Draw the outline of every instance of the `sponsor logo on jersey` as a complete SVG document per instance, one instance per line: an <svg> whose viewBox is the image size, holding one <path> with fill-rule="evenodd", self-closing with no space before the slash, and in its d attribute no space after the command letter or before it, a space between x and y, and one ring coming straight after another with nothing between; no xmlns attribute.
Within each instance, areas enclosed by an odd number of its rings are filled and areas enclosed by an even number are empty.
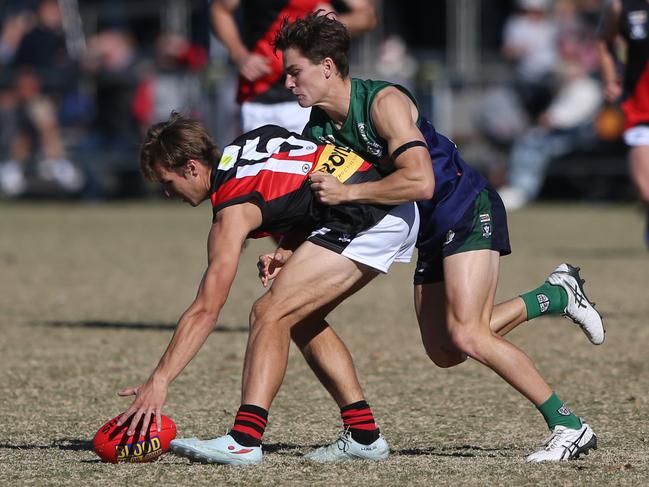
<svg viewBox="0 0 649 487"><path fill-rule="evenodd" d="M491 236L492 232L490 223L483 223L482 226L482 234L483 238L488 238Z"/></svg>
<svg viewBox="0 0 649 487"><path fill-rule="evenodd" d="M638 11L632 11L628 13L628 20L630 27L630 38L634 40L639 40L647 38L647 12L643 10Z"/></svg>
<svg viewBox="0 0 649 487"><path fill-rule="evenodd" d="M365 162L361 157L347 149L331 145L327 145L323 150L319 157L314 171L321 171L331 174L343 183L356 172Z"/></svg>
<svg viewBox="0 0 649 487"><path fill-rule="evenodd" d="M226 171L232 168L237 160L241 148L236 145L229 145L231 146L226 146L223 150L222 156L219 162L218 166L218 170Z"/></svg>
<svg viewBox="0 0 649 487"><path fill-rule="evenodd" d="M568 416L572 414L572 412L564 403L557 411L557 413L563 416Z"/></svg>
<svg viewBox="0 0 649 487"><path fill-rule="evenodd" d="M536 295L537 300L539 304L541 313L544 313L549 309L550 301L547 295L546 295L542 293Z"/></svg>
<svg viewBox="0 0 649 487"><path fill-rule="evenodd" d="M446 235L446 237L443 245L447 245L451 243L453 240L455 236L455 232L453 230L449 230Z"/></svg>
<svg viewBox="0 0 649 487"><path fill-rule="evenodd" d="M357 125L359 133L364 142L368 152L373 155L377 157L383 157L383 150L381 146L377 143L370 140L367 134L367 129L365 123L360 122Z"/></svg>
<svg viewBox="0 0 649 487"><path fill-rule="evenodd" d="M488 214L480 214L479 217L481 223L490 222L491 220L490 215Z"/></svg>

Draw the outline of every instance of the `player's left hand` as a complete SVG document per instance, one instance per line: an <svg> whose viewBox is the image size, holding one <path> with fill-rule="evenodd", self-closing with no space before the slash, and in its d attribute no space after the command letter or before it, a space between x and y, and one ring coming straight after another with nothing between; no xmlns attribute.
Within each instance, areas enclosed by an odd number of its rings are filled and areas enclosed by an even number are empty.
<svg viewBox="0 0 649 487"><path fill-rule="evenodd" d="M274 253L268 254L260 255L257 265L259 273L259 277L263 286L267 287L271 280L275 279L292 254L293 252L287 249L278 248Z"/></svg>
<svg viewBox="0 0 649 487"><path fill-rule="evenodd" d="M349 202L348 201L348 188L336 178L330 174L318 171L311 174L309 179L311 183L311 188L318 202L329 205L335 205Z"/></svg>
<svg viewBox="0 0 649 487"><path fill-rule="evenodd" d="M130 436L134 435L138 423L142 420L141 435L145 435L148 431L152 415L155 415L157 428L160 430L162 409L166 399L168 384L164 381L159 379L152 375L145 383L137 387L131 387L123 389L118 392L118 396L126 396L135 395L136 398L126 412L119 418L118 423L119 427L131 418L127 434Z"/></svg>

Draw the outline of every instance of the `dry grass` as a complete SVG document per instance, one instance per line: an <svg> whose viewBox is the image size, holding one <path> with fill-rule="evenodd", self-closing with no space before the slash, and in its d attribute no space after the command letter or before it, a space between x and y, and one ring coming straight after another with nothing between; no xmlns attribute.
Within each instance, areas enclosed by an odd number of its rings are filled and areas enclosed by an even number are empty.
<svg viewBox="0 0 649 487"><path fill-rule="evenodd" d="M545 318L519 328L510 337L529 354L563 399L596 429L601 448L582 460L556 465L525 465L524 458L547 433L540 414L493 373L473 362L448 371L435 368L423 354L411 305L410 266L397 266L390 275L377 280L337 311L331 322L352 350L368 399L394 451L389 460L380 464L311 465L300 459L303 453L334 438L339 426L337 407L313 378L296 349L292 350L286 381L271 411L265 446L267 453L262 466L245 469L196 465L168 454L155 464L114 466L100 463L90 449L90 438L101 424L128 404L115 391L145 379L168 342L177 317L193 296L204 265L209 209L191 210L175 204L152 203L97 206L0 204L0 354L4 371L0 377L0 484L67 485L109 484L278 485L580 485L591 484L646 485L649 474L649 397L648 256L640 241L641 216L631 207L539 206L513 214L510 219L514 255L503 259L499 298L533 288L562 260L583 266L589 296L597 300L607 322L607 343L593 348L577 329L561 318ZM165 412L176 420L180 435L206 437L220 435L229 427L238 404L240 371L246 338L248 306L261 292L254 265L258 254L270 244L256 241L246 249L237 280L216 329L203 350L172 387Z"/></svg>

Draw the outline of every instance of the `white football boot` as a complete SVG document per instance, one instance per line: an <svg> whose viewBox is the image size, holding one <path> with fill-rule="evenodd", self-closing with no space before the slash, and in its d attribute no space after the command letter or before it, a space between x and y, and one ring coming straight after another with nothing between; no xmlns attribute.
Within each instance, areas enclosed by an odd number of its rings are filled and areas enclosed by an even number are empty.
<svg viewBox="0 0 649 487"><path fill-rule="evenodd" d="M262 450L260 446L243 446L236 442L232 436L225 435L218 438L207 440L200 440L196 438L176 439L172 440L170 444L170 449L177 455L186 457L193 461L197 461L203 463L212 463L245 466L259 464L262 460Z"/></svg>
<svg viewBox="0 0 649 487"><path fill-rule="evenodd" d="M548 277L546 281L554 285L558 285L564 288L568 296L568 304L563 313L564 316L570 319L580 327L591 343L597 345L602 344L605 338L605 332L601 315L594 308L595 303L590 301L586 296L584 292L583 285L585 281L579 275L580 268L564 263L556 268Z"/></svg>
<svg viewBox="0 0 649 487"><path fill-rule="evenodd" d="M555 426L551 433L544 441L541 449L527 457L527 462L564 461L579 458L580 454L588 455L590 449L597 449L597 438L590 426L583 422L581 429L571 429L559 425Z"/></svg>
<svg viewBox="0 0 649 487"><path fill-rule="evenodd" d="M335 442L327 446L319 448L306 454L303 458L315 462L343 462L351 460L375 460L373 461L385 460L389 455L390 450L387 442L382 435L372 443L368 445L361 444L353 439L349 431L345 430Z"/></svg>

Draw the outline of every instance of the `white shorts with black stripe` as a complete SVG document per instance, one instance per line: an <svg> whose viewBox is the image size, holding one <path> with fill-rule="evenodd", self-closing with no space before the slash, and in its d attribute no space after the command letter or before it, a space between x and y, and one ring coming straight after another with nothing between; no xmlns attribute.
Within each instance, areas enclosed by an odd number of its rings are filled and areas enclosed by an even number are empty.
<svg viewBox="0 0 649 487"><path fill-rule="evenodd" d="M407 203L394 208L372 227L344 241L345 236L333 235L330 229L324 226L312 232L308 239L313 243L337 252L355 262L361 263L382 273L387 273L393 262L409 263L412 257L419 229L419 214L415 203ZM334 244L332 238L342 241L338 244Z"/></svg>

